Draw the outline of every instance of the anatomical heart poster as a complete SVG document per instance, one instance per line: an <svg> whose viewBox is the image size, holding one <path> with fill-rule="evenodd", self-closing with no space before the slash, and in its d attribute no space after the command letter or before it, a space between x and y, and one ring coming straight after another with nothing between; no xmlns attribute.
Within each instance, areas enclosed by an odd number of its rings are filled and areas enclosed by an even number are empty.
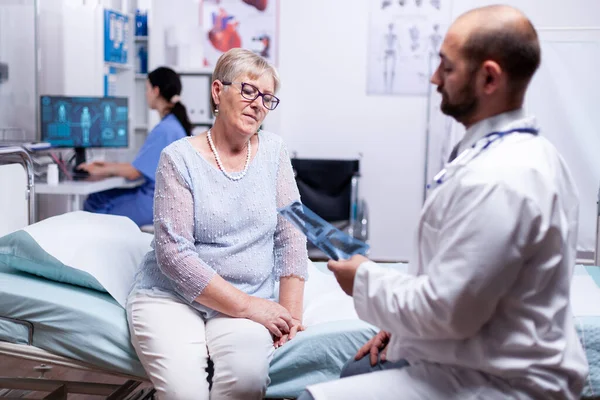
<svg viewBox="0 0 600 400"><path fill-rule="evenodd" d="M208 67L214 67L220 55L233 48L239 47L251 50L267 59L271 63L277 66L279 0L204 0L202 8L202 24L204 28L204 53L205 57L204 64Z"/></svg>

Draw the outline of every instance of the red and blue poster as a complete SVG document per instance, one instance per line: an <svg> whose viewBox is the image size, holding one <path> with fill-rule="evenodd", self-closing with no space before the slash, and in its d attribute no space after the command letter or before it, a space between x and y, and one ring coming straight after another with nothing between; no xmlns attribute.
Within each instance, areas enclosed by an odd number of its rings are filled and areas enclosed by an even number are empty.
<svg viewBox="0 0 600 400"><path fill-rule="evenodd" d="M277 64L278 26L278 14L279 0L204 0L202 14L205 42L205 56L204 65L213 68L221 54L233 48L246 48L259 54L275 65Z"/></svg>

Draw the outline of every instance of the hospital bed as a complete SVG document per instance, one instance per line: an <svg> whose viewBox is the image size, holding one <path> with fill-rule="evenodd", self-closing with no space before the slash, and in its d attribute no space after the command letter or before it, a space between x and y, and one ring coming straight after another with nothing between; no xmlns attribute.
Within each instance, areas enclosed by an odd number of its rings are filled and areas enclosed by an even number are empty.
<svg viewBox="0 0 600 400"><path fill-rule="evenodd" d="M129 380L128 385L146 380L145 373L131 345L125 311L109 294L48 280L0 266L0 353L12 356L75 368L80 368L122 376ZM271 383L266 396L272 398L294 397L309 384L333 379L338 376L342 365L376 332L375 328L356 319L352 314L352 302L341 293L324 293L315 293L315 302L309 302L306 312L307 330L276 351L270 370ZM320 279L316 274L321 274L333 285L333 278L317 271L316 266L311 278ZM97 394L109 395L112 387L107 387ZM0 387L7 387L9 380L0 378Z"/></svg>
<svg viewBox="0 0 600 400"><path fill-rule="evenodd" d="M125 311L108 293L48 280L0 265L0 354L18 358L120 376L125 382L121 385L16 378L11 376L0 378L0 388L37 390L49 392L48 399L66 399L67 393L81 393L101 395L111 399L140 399L151 398L152 390L136 390L147 378L130 342ZM376 328L359 320L356 316L351 299L343 294L324 263L310 263L309 268L310 278L306 286L304 314L307 330L276 351L270 367L271 383L267 392L267 398L295 398L307 385L323 382L337 378L343 364L355 354L358 348L374 335ZM600 391L600 281L600 268L576 266L572 288L576 325L590 364L590 372L584 395L593 399ZM389 267L403 269L406 265L396 264Z"/></svg>
<svg viewBox="0 0 600 400"><path fill-rule="evenodd" d="M122 387L98 384L86 387L84 383L70 384L72 388L84 393L93 393L108 396L118 390L128 395L127 389L133 389L147 378L131 344L124 310L110 295L89 289L55 282L0 266L0 354L69 367L107 373L128 379ZM310 277L319 281L307 289L309 299L305 312L308 328L276 352L270 368L271 383L267 392L267 398L294 398L308 385L334 379L338 376L342 366L377 330L373 327L358 320L352 313L350 299L337 291L333 277L327 273L324 263L315 263ZM600 299L600 268L576 266L573 281L573 293L587 293L573 299L577 329L590 364L590 372L584 395L590 397L600 394L600 309L594 299ZM23 383L39 388L40 380L27 381L1 378L0 387L24 388ZM41 384L59 386L54 381ZM405 268L400 264L395 268Z"/></svg>

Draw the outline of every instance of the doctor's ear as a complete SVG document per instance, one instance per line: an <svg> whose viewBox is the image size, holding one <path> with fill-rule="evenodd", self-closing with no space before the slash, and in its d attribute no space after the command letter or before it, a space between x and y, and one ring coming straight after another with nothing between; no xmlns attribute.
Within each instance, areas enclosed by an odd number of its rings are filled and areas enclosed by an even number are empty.
<svg viewBox="0 0 600 400"><path fill-rule="evenodd" d="M488 60L483 63L483 67L481 71L484 75L483 79L484 85L483 89L486 94L492 94L498 90L499 85L502 78L504 74L502 69L497 62Z"/></svg>

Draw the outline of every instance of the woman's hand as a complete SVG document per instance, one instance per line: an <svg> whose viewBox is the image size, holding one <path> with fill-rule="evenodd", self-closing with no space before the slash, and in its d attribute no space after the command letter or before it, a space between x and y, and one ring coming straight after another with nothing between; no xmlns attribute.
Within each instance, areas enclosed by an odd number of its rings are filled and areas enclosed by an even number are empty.
<svg viewBox="0 0 600 400"><path fill-rule="evenodd" d="M111 175L108 167L108 163L101 161L92 161L94 162L81 164L76 167L76 169L81 170L87 171L91 175L97 176L98 175Z"/></svg>
<svg viewBox="0 0 600 400"><path fill-rule="evenodd" d="M120 163L100 161L94 161L86 164L80 164L76 169L87 171L91 176L118 176L123 177L129 180L135 180L143 177L142 176L141 172L135 168L131 163Z"/></svg>
<svg viewBox="0 0 600 400"><path fill-rule="evenodd" d="M274 342L274 347L277 348L283 346L287 341L291 340L296 336L297 332L304 331L305 327L302 325L302 321L296 318L292 317L292 322L293 324L289 332L289 334L286 334L282 336Z"/></svg>
<svg viewBox="0 0 600 400"><path fill-rule="evenodd" d="M293 319L289 311L284 307L278 303L268 300L251 296L249 296L249 302L243 315L246 318L261 324L267 328L275 338L280 338L289 333L294 325Z"/></svg>

